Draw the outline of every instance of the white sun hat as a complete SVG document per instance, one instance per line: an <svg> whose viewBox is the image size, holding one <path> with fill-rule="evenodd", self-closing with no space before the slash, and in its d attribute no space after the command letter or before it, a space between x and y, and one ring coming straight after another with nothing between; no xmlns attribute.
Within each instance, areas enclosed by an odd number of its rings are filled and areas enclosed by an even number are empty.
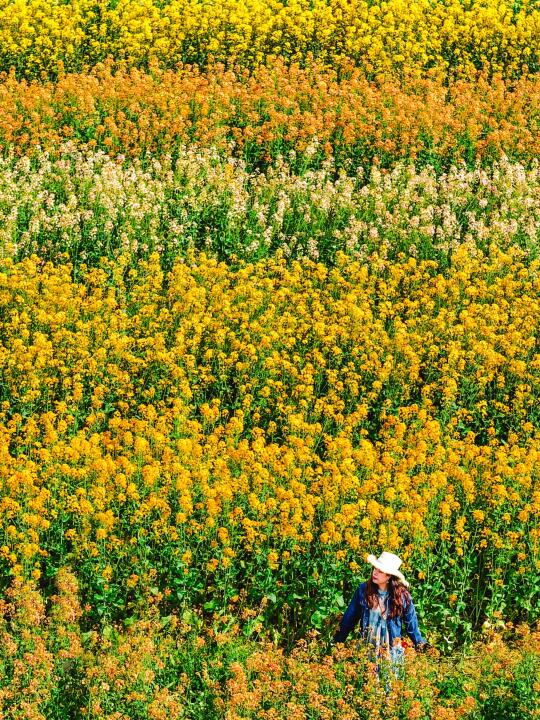
<svg viewBox="0 0 540 720"><path fill-rule="evenodd" d="M398 577L407 588L409 585L402 573L398 570L402 563L401 559L396 555L385 551L380 555L378 559L375 556L371 554L367 556L367 562L373 565L374 567L383 572Z"/></svg>

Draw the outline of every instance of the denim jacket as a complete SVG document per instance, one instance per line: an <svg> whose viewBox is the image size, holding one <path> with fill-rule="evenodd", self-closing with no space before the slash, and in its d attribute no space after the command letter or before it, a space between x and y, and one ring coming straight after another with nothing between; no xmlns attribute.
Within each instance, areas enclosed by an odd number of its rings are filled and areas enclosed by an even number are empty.
<svg viewBox="0 0 540 720"><path fill-rule="evenodd" d="M369 621L370 610L366 599L365 590L368 582L363 582L357 589L341 621L339 631L333 636L333 642L344 642L356 625L360 620L360 629L363 637L365 637ZM426 642L419 630L416 612L412 600L402 616L390 617L390 597L388 596L386 603L386 613L390 647L392 647L395 639L402 637L402 621L408 636L413 642L415 647Z"/></svg>

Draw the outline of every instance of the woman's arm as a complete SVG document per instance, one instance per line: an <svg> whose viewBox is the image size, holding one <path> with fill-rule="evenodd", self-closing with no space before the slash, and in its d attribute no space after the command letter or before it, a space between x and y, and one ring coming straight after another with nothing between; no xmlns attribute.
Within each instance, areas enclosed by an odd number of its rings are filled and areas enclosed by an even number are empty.
<svg viewBox="0 0 540 720"><path fill-rule="evenodd" d="M334 643L339 642L344 642L349 634L354 628L361 616L362 609L360 600L361 586L359 586L355 592L351 601L341 621L339 631L334 634L333 641Z"/></svg>
<svg viewBox="0 0 540 720"><path fill-rule="evenodd" d="M417 614L411 597L410 602L408 607L403 614L403 622L408 635L416 647L426 644L426 641L421 634L419 630Z"/></svg>

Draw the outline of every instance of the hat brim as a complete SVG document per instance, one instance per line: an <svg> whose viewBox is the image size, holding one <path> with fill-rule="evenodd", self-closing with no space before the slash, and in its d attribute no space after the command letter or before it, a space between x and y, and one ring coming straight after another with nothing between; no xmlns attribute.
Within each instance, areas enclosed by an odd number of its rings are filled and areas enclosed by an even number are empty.
<svg viewBox="0 0 540 720"><path fill-rule="evenodd" d="M369 563L382 572L398 577L403 584L407 587L410 587L408 582L403 575L399 570L395 570L390 572L382 566L374 555L370 554L367 558L367 562Z"/></svg>

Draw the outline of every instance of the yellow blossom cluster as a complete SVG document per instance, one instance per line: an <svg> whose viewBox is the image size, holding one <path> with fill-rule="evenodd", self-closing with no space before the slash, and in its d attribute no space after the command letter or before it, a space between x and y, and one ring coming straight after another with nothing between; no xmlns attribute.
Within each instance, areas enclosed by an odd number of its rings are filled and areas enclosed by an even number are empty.
<svg viewBox="0 0 540 720"><path fill-rule="evenodd" d="M311 261L286 263L281 256L233 269L204 255L193 255L164 273L157 254L133 269L127 255L83 272L79 282L72 281L70 266L44 263L34 256L23 261L3 260L0 269L2 399L0 406L0 554L10 576L40 579L60 558L74 563L87 598L102 597L92 613L122 613L151 597L202 603L210 590L221 603L244 587L251 602L263 592L290 592L307 599L310 587L302 582L308 552L310 583L332 582L362 571L365 554L382 547L401 554L408 572L423 577L426 600L467 587L489 589L480 611L488 612L504 600L512 613L513 595L525 574L539 572L538 430L535 400L540 390L540 355L537 346L540 264L516 248L480 250L464 245L455 250L452 266L443 272L432 261L389 262L373 253L368 264L339 255L334 269Z"/></svg>
<svg viewBox="0 0 540 720"><path fill-rule="evenodd" d="M246 66L254 66L280 56L292 60L303 60L310 54L328 63L338 63L345 57L350 57L373 73L418 75L431 68L462 77L471 77L480 68L514 77L526 70L535 71L538 67L538 37L540 33L540 12L534 0L525 0L519 4L506 0L445 1L365 0L214 0L199 3L192 0L174 0L164 3L147 0L111 2L40 0L4 0L0 5L0 66L6 69L14 67L19 74L29 77L60 69L79 70L111 56L137 66L146 66L154 60L167 67L173 67L180 63L205 63L211 58L221 61L237 60Z"/></svg>

